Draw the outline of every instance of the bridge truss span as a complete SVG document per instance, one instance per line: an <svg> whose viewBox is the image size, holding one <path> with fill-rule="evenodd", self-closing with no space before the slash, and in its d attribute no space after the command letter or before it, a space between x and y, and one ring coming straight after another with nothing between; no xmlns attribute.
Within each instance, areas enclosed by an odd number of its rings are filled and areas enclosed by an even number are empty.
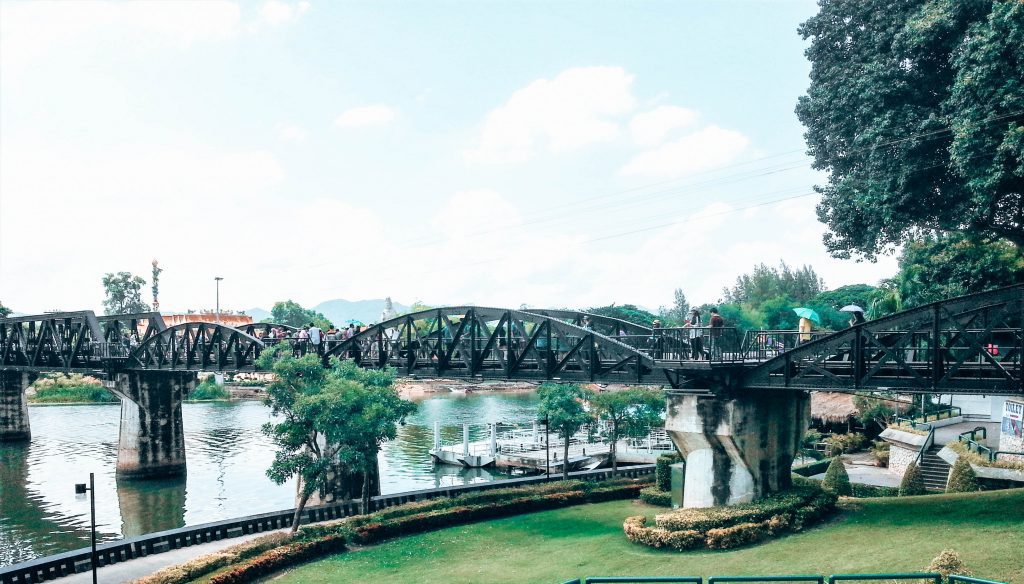
<svg viewBox="0 0 1024 584"><path fill-rule="evenodd" d="M460 306L432 309L404 315L373 326L348 339L329 346L325 358L348 358L365 367L394 366L400 374L430 377L454 377L642 383L665 383L665 378L649 357L635 349L597 332L566 322L574 317L566 314L547 315L536 312L472 306Z"/></svg>
<svg viewBox="0 0 1024 584"><path fill-rule="evenodd" d="M1021 325L1024 320L1024 284L933 303L855 326L810 342L765 361L746 372L743 385L755 389L818 389L832 391L897 391L907 393L963 393L1013 395L1022 393L1022 343Z"/></svg>
<svg viewBox="0 0 1024 584"><path fill-rule="evenodd" d="M225 371L236 372L256 370L256 361L265 344L259 339L238 329L220 324L204 322L187 322L167 328L152 336L132 351L128 358L127 369L148 369L194 371Z"/></svg>

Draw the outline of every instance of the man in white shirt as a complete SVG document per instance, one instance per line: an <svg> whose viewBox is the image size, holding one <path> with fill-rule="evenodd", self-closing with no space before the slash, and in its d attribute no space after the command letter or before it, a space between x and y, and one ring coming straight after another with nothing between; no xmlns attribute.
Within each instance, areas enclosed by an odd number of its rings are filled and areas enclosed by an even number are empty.
<svg viewBox="0 0 1024 584"><path fill-rule="evenodd" d="M323 347L322 340L322 330L313 323L311 322L308 329L309 341L311 344L314 351L319 355L323 355L322 348Z"/></svg>

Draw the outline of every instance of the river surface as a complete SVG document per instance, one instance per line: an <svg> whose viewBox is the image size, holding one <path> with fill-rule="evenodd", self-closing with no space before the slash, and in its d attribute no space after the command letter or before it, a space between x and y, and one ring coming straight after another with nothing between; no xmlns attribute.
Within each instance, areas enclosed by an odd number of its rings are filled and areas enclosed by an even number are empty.
<svg viewBox="0 0 1024 584"><path fill-rule="evenodd" d="M74 483L88 482L89 472L95 472L97 528L100 541L294 507L295 482L277 485L264 475L273 457L273 446L259 429L269 418L269 410L258 401L184 404L183 409L188 471L186 478L154 481L122 481L115 478L120 405L30 407L32 442L20 445L0 444L0 566L89 545L89 499L74 494ZM441 422L444 443L461 442L463 421L473 424L471 438L484 439L488 422L527 424L533 419L537 403L535 394L486 393L465 395L448 394L418 400L419 409L399 431L398 439L385 445L379 457L383 494L508 478L493 470L469 469L433 464L427 451L432 447L434 420Z"/></svg>

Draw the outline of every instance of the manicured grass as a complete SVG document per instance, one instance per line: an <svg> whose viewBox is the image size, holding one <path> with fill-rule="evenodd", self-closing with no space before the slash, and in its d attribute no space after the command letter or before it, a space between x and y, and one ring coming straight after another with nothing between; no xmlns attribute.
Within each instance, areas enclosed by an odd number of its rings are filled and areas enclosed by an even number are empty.
<svg viewBox="0 0 1024 584"><path fill-rule="evenodd" d="M277 583L394 582L478 583L483 582L534 582L555 583L589 575L692 575L699 576L815 573L921 571L945 548L956 549L976 576L1024 584L1024 488L1011 491L899 498L844 500L842 514L828 524L760 545L729 551L670 552L628 543L621 529L625 516L658 513L663 509L629 501L584 505L452 528L393 540L380 545L357 549L294 569L273 580Z"/></svg>
<svg viewBox="0 0 1024 584"><path fill-rule="evenodd" d="M107 403L120 401L117 397L105 388L97 379L79 374L73 374L69 375L58 373L46 375L33 383L34 394L29 397L29 403Z"/></svg>

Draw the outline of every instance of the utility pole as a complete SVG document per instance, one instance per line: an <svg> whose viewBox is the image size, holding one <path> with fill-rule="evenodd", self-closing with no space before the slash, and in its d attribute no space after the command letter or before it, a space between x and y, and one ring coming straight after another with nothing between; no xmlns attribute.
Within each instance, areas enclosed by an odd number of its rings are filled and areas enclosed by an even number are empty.
<svg viewBox="0 0 1024 584"><path fill-rule="evenodd" d="M224 279L219 276L215 276L216 288L216 323L220 324L221 323L219 303L219 282Z"/></svg>
<svg viewBox="0 0 1024 584"><path fill-rule="evenodd" d="M88 488L85 483L75 484L75 491L76 495L84 495L87 490L90 494L91 504L91 556L92 580L93 584L97 584L97 572L96 535L95 506L95 497L94 474L90 472Z"/></svg>

